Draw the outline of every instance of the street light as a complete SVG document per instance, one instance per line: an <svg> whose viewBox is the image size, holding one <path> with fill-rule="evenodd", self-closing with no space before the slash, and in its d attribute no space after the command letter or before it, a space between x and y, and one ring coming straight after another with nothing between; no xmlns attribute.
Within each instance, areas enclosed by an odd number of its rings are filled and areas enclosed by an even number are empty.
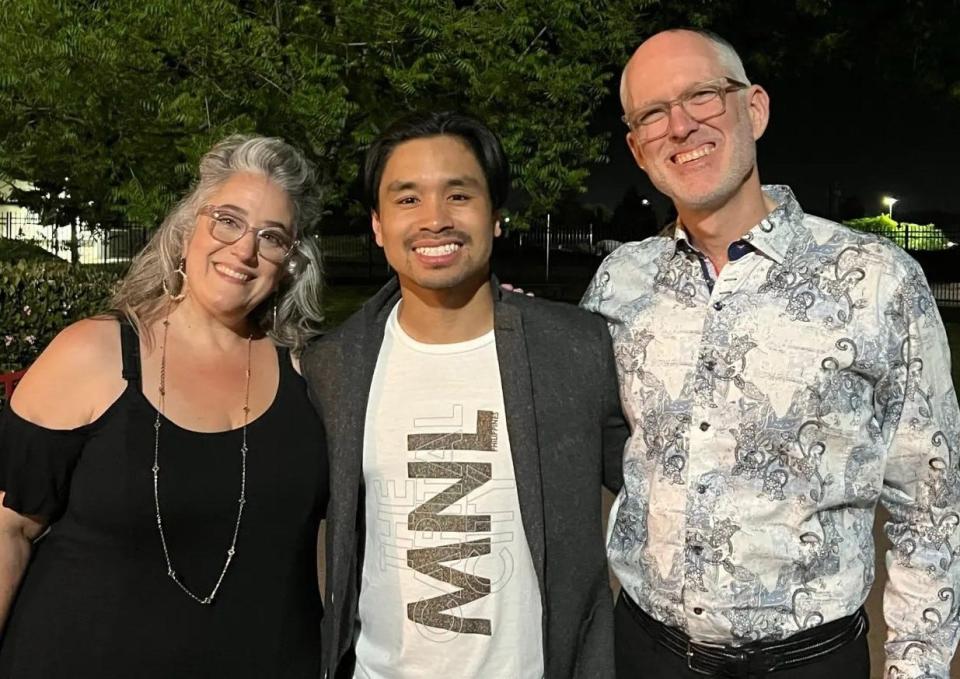
<svg viewBox="0 0 960 679"><path fill-rule="evenodd" d="M892 213L893 207L898 201L898 199L890 196L883 196L882 201L883 205L888 208L888 215L892 220Z"/></svg>

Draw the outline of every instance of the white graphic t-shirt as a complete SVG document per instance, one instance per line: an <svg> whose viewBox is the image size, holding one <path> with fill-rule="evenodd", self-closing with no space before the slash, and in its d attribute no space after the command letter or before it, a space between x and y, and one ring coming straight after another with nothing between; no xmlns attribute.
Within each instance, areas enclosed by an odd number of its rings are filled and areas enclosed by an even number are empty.
<svg viewBox="0 0 960 679"><path fill-rule="evenodd" d="M541 604L538 585L522 523L506 424L494 332L468 342L435 345L416 342L399 327L396 306L390 314L371 389L366 420L363 466L365 485L366 536L359 605L360 628L356 646L356 679L509 677L519 679L538 679L543 676Z"/></svg>

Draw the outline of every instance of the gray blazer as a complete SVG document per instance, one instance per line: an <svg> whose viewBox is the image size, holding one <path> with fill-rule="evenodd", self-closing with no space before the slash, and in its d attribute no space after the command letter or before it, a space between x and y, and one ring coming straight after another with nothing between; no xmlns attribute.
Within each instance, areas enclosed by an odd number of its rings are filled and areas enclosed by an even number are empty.
<svg viewBox="0 0 960 679"><path fill-rule="evenodd" d="M601 679L614 676L612 608L601 518L601 483L616 491L622 483L622 450L629 432L621 411L612 345L604 320L574 306L502 292L494 279L495 335L507 422L523 524L539 585L542 604L543 653L546 679ZM395 278L335 331L311 343L300 362L313 401L324 421L329 454L330 486L326 538L326 581L327 607L323 624L323 678L351 677L354 667L353 651L364 538L364 517L362 457L368 395L389 312L400 297Z"/></svg>

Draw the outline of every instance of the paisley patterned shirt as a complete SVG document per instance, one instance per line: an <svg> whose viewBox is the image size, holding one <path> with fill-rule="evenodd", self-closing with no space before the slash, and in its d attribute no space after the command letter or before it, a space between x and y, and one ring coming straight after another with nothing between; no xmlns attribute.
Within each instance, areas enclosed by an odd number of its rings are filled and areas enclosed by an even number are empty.
<svg viewBox="0 0 960 679"><path fill-rule="evenodd" d="M634 431L624 455L624 485L612 509L607 548L611 565L629 595L651 615L700 641L736 645L762 639L776 639L851 614L863 603L874 580L873 520L876 503L881 500L893 515L885 530L892 541L883 607L890 630L886 647L888 677L947 677L960 626L960 487L957 398L951 381L948 344L936 306L919 265L891 242L804 214L788 187L763 187L778 207L743 237L750 246L709 281L683 233L623 245L603 262L581 304L608 319L618 363L622 403Z"/></svg>

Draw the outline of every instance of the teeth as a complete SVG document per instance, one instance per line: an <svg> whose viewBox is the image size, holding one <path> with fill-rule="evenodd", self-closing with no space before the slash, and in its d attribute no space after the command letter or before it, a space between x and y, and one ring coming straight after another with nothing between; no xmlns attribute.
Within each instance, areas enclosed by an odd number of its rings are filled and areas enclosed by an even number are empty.
<svg viewBox="0 0 960 679"><path fill-rule="evenodd" d="M460 249L461 245L454 243L450 243L444 245L428 247L418 247L414 250L419 254L432 257L437 257L450 254Z"/></svg>
<svg viewBox="0 0 960 679"><path fill-rule="evenodd" d="M692 161L710 154L715 150L715 146L711 144L707 144L689 152L675 155L675 160L676 164L683 164Z"/></svg>
<svg viewBox="0 0 960 679"><path fill-rule="evenodd" d="M217 264L215 267L217 271L230 277L242 281L246 281L250 279L249 275L236 271L223 265Z"/></svg>

